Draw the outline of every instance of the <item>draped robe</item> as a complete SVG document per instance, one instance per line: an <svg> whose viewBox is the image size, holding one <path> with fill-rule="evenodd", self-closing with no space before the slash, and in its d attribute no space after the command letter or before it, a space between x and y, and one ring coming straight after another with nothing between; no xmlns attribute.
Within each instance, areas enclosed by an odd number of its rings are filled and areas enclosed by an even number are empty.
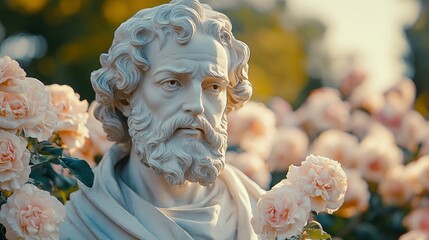
<svg viewBox="0 0 429 240"><path fill-rule="evenodd" d="M105 155L100 163L95 169L94 185L91 189L79 183L80 190L72 194L66 205L67 217L65 221L60 227L60 239L161 239L179 239L183 240L192 239L257 239L250 222L253 210L259 197L264 191L257 185L238 170L227 164L212 187L210 192L201 202L167 208L160 208L146 201L123 182L120 177L118 170L123 162L128 160L128 152L120 145L114 145Z"/></svg>

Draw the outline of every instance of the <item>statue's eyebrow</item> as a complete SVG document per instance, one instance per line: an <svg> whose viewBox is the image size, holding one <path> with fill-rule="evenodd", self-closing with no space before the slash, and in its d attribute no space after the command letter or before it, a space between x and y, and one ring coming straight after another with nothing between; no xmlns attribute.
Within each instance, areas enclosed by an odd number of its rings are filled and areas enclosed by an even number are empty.
<svg viewBox="0 0 429 240"><path fill-rule="evenodd" d="M167 66L161 67L155 70L153 74L153 76L160 74L169 73L176 75L191 75L196 71L195 67L193 65L189 66ZM220 80L229 81L227 76L223 74L219 71L217 69L213 68L208 73L208 77L215 78Z"/></svg>

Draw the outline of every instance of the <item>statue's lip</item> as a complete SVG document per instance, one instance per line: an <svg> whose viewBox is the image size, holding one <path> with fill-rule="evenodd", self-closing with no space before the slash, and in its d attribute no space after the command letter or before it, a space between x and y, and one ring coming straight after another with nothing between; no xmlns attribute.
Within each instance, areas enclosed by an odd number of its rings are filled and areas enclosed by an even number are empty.
<svg viewBox="0 0 429 240"><path fill-rule="evenodd" d="M176 130L194 130L204 132L204 131L201 127L195 126L190 126L186 127L180 127Z"/></svg>

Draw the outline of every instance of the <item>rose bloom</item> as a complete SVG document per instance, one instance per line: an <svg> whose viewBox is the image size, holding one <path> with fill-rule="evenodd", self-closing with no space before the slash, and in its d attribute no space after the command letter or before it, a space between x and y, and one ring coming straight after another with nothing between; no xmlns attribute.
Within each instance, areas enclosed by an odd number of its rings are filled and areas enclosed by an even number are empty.
<svg viewBox="0 0 429 240"><path fill-rule="evenodd" d="M385 125L391 128L395 128L399 126L401 122L401 118L405 115L406 112L412 108L415 99L416 93L416 89L415 85L412 80L408 79L404 79L389 89L384 93L384 104L382 108L378 111L374 112L374 116L381 122Z"/></svg>
<svg viewBox="0 0 429 240"><path fill-rule="evenodd" d="M331 214L339 208L343 204L345 193L347 189L347 178L345 173L340 164L336 161L325 157L319 156L309 155L301 164L299 167L291 165L287 174L287 179L291 181L296 187L310 197L312 210L318 212L324 211Z"/></svg>
<svg viewBox="0 0 429 240"><path fill-rule="evenodd" d="M249 152L239 153L228 151L226 154L226 163L227 163L237 168L261 187L267 189L271 181L271 175L266 166L264 160L257 155Z"/></svg>
<svg viewBox="0 0 429 240"><path fill-rule="evenodd" d="M304 131L298 128L294 127L280 127L277 132L274 139L270 154L267 161L270 171L287 171L290 165L294 164L297 165L304 159L307 153L307 149L309 144L309 140L307 136Z"/></svg>
<svg viewBox="0 0 429 240"><path fill-rule="evenodd" d="M80 101L80 97L69 85L63 85L53 84L46 87L50 94L55 111L58 117L58 122L54 131L60 135L61 139L72 155L76 148L82 148L86 140L84 139L89 137L89 132L86 126L88 115L87 111L88 107L88 103L86 100Z"/></svg>
<svg viewBox="0 0 429 240"><path fill-rule="evenodd" d="M310 154L324 156L330 158L339 162L344 167L351 168L355 168L357 164L355 156L355 152L359 145L357 137L353 135L337 129L331 129L323 132L315 139L309 151Z"/></svg>
<svg viewBox="0 0 429 240"><path fill-rule="evenodd" d="M366 72L361 68L363 67L356 66L349 72L348 72L344 79L341 82L339 88L342 94L342 95L346 96L350 95L353 91L355 89L361 84L363 83L367 76Z"/></svg>
<svg viewBox="0 0 429 240"><path fill-rule="evenodd" d="M262 103L250 101L237 111L232 112L228 114L228 145L233 146L238 146L245 151L257 154L264 159L268 157L275 131L276 131L276 121L274 113Z"/></svg>
<svg viewBox="0 0 429 240"><path fill-rule="evenodd" d="M429 207L418 207L414 209L404 217L403 222L404 226L409 230L417 230L427 232L429 232Z"/></svg>
<svg viewBox="0 0 429 240"><path fill-rule="evenodd" d="M59 239L59 225L64 221L66 214L65 207L54 197L50 195L50 193L39 189L33 185L29 184L25 184L21 189L17 190L7 199L7 203L1 206L0 217L1 223L6 227L6 239Z"/></svg>
<svg viewBox="0 0 429 240"><path fill-rule="evenodd" d="M354 109L363 109L368 112L371 113L379 111L379 109L381 109L384 104L384 99L381 93L374 91L374 88L370 81L366 81L361 84L361 85L354 89L352 93L350 95L347 100L350 104L353 110Z"/></svg>
<svg viewBox="0 0 429 240"><path fill-rule="evenodd" d="M398 164L398 165L388 170L385 176L380 183L378 190L382 198L383 202L387 205L393 205L400 206L405 204L410 201L414 194L412 187L410 187L410 182L408 182L406 177L404 177L405 167Z"/></svg>
<svg viewBox="0 0 429 240"><path fill-rule="evenodd" d="M1 58L0 59L0 85L5 84L10 80L18 79L23 80L25 79L26 74L25 72L14 59L13 61L9 56L5 56Z"/></svg>
<svg viewBox="0 0 429 240"><path fill-rule="evenodd" d="M395 138L398 145L407 149L411 152L415 152L419 144L423 143L425 139L429 134L429 124L420 113L414 110L409 110L404 116L401 121L401 124L395 132Z"/></svg>
<svg viewBox="0 0 429 240"><path fill-rule="evenodd" d="M276 127L280 128L281 127L297 127L299 124L296 114L293 111L291 104L282 98L280 97L273 97L268 105L270 109L274 112L276 119Z"/></svg>
<svg viewBox="0 0 429 240"><path fill-rule="evenodd" d="M309 198L293 187L289 181L285 179L270 190L261 196L257 203L255 211L251 221L254 231L258 234L261 239L286 239L300 234L309 217L310 210L310 202Z"/></svg>
<svg viewBox="0 0 429 240"><path fill-rule="evenodd" d="M384 142L388 141L394 143L395 141L393 133L386 127L376 120L371 116L367 113L359 110L353 110L351 114L351 118L349 124L348 131L360 139L364 139L364 138L369 136L378 138Z"/></svg>
<svg viewBox="0 0 429 240"><path fill-rule="evenodd" d="M429 133L423 141L419 156L429 155Z"/></svg>
<svg viewBox="0 0 429 240"><path fill-rule="evenodd" d="M28 181L31 169L29 165L30 153L27 149L27 144L26 140L22 138L8 132L0 130L0 188L6 190L11 191L19 188Z"/></svg>
<svg viewBox="0 0 429 240"><path fill-rule="evenodd" d="M422 187L428 191L429 191L429 155L427 155L420 157L416 162L417 167L418 165L419 171L417 177Z"/></svg>
<svg viewBox="0 0 429 240"><path fill-rule="evenodd" d="M318 88L320 89L313 90L305 102L296 112L301 125L306 131L311 138L323 131L329 129L339 129L346 130L350 116L350 107L348 103L341 100L338 90L330 88Z"/></svg>
<svg viewBox="0 0 429 240"><path fill-rule="evenodd" d="M399 237L399 240L429 240L429 232L425 231L413 230L404 234Z"/></svg>
<svg viewBox="0 0 429 240"><path fill-rule="evenodd" d="M84 146L72 152L72 156L77 158L86 160L91 166L95 166L96 164L94 160L96 156L101 156L111 147L113 143L107 139L107 135L104 131L101 122L94 117L94 110L98 102L93 101L88 108L88 112L89 116L86 126L89 131L89 138L86 138Z"/></svg>
<svg viewBox="0 0 429 240"><path fill-rule="evenodd" d="M334 214L345 218L349 218L366 211L368 209L370 194L367 182L363 179L361 174L359 171L350 169L344 169L347 177L347 190L345 194L344 201L342 205Z"/></svg>
<svg viewBox="0 0 429 240"><path fill-rule="evenodd" d="M46 90L44 89L44 85L39 80L32 78L27 78L23 79L11 79L7 81L7 84L0 84L0 128L11 132L15 132L19 129L23 129L26 137L33 137L38 139L39 141L46 140L51 136L57 121L56 115L55 115Z"/></svg>
<svg viewBox="0 0 429 240"><path fill-rule="evenodd" d="M369 181L376 183L379 183L383 178L389 169L402 163L403 157L403 153L395 144L388 141L383 143L378 137L369 136L364 139L361 143L358 150L357 155L358 168L362 173L364 178Z"/></svg>

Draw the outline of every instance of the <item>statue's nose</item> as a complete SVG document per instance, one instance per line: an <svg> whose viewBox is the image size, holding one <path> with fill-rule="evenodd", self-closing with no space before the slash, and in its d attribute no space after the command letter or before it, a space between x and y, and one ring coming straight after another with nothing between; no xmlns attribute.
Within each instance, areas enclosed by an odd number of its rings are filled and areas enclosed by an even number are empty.
<svg viewBox="0 0 429 240"><path fill-rule="evenodd" d="M203 99L201 86L194 84L196 85L191 86L189 90L184 97L183 110L187 112L191 112L194 115L200 115L204 112Z"/></svg>

